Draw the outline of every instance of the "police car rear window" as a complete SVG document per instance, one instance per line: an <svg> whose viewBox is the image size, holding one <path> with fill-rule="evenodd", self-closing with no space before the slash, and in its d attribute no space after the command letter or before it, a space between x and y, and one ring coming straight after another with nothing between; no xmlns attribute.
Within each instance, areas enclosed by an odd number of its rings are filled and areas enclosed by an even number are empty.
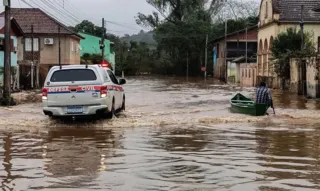
<svg viewBox="0 0 320 191"><path fill-rule="evenodd" d="M81 81L93 81L98 80L94 71L89 69L68 69L66 70L61 70L55 71L51 77L50 81L53 82L67 82L72 81L70 82Z"/></svg>

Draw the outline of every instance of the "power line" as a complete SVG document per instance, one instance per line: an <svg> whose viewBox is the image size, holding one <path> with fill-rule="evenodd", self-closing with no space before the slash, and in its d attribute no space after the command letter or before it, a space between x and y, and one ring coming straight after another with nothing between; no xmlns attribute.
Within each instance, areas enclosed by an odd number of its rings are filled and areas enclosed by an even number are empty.
<svg viewBox="0 0 320 191"><path fill-rule="evenodd" d="M31 7L36 8L36 7L41 9L48 13L49 11L49 15L58 20L68 24L74 26L80 23L86 19L79 18L79 15L87 15L83 12L78 10L71 4L68 1L64 2L64 6L62 9L61 5L62 4L58 2L58 0L54 1L48 0L30 0L28 3L26 0L22 0L24 3ZM139 29L129 26L126 25L128 24L123 24L119 22L107 20L105 22L110 24L137 31L141 31ZM90 17L89 16L89 20L98 21L95 19L90 19ZM69 12L68 8L74 10ZM58 17L60 16L64 18L63 19ZM72 12L74 11L78 13L76 13ZM94 22L97 23L99 22Z"/></svg>
<svg viewBox="0 0 320 191"><path fill-rule="evenodd" d="M76 7L72 5L72 4L67 1L65 3L65 8L63 9L67 10L66 7L70 8L71 9L76 12L78 12L74 15L78 14L77 17L79 17L79 15L86 15L89 20L97 21L95 22L97 23L101 23L99 22L101 21L97 22L98 20L92 18L82 11L79 10L75 8ZM114 21L107 20L104 22L119 26L126 28L132 29L137 31L141 31L138 29L134 28L130 26L127 25L130 25L126 23L122 23ZM85 19L80 19L83 20ZM57 1L59 0L55 0Z"/></svg>
<svg viewBox="0 0 320 191"><path fill-rule="evenodd" d="M47 14L53 18L57 20L62 23L68 23L65 21L67 20L63 20L63 22L61 22L61 20L57 17L51 13L49 12L37 3L33 2L33 0L32 0L33 4L30 3L32 2L28 2L25 0L21 0L22 2L32 8L39 8L43 10ZM68 24L70 25L70 20ZM73 25L72 23L71 25Z"/></svg>
<svg viewBox="0 0 320 191"><path fill-rule="evenodd" d="M123 24L119 24L115 22L106 20L105 22L119 26L126 28L129 28L134 30L141 31L135 28L130 27L122 25Z"/></svg>
<svg viewBox="0 0 320 191"><path fill-rule="evenodd" d="M58 5L59 6L54 6L56 5L51 2L53 1L47 0L41 0L45 2L44 3L50 6L54 9L61 13L61 14L65 14L63 15L68 16L72 18L75 22L79 22L79 19L71 13L62 8ZM63 12L65 11L66 13Z"/></svg>

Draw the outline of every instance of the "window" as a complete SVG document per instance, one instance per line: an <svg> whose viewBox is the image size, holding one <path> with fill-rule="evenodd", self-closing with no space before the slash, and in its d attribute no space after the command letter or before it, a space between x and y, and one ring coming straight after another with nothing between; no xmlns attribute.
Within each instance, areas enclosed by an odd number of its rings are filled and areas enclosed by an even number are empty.
<svg viewBox="0 0 320 191"><path fill-rule="evenodd" d="M25 51L32 51L32 38L25 38ZM39 40L38 38L34 38L33 41L33 50L35 51L39 51Z"/></svg>
<svg viewBox="0 0 320 191"><path fill-rule="evenodd" d="M240 69L242 70L242 77L244 77L244 69Z"/></svg>
<svg viewBox="0 0 320 191"><path fill-rule="evenodd" d="M71 51L74 52L74 43L75 42L71 41Z"/></svg>
<svg viewBox="0 0 320 191"><path fill-rule="evenodd" d="M59 70L54 72L50 80L52 82L67 82L84 81L93 81L97 80L97 78L93 70L89 69L69 69L65 70Z"/></svg>
<svg viewBox="0 0 320 191"><path fill-rule="evenodd" d="M247 69L245 69L245 76L247 79Z"/></svg>
<svg viewBox="0 0 320 191"><path fill-rule="evenodd" d="M108 71L108 74L111 80L114 84L119 84L117 79L113 73L113 71L112 73L109 69Z"/></svg>
<svg viewBox="0 0 320 191"><path fill-rule="evenodd" d="M249 69L249 78L251 78L251 69Z"/></svg>
<svg viewBox="0 0 320 191"><path fill-rule="evenodd" d="M265 18L268 18L268 2L266 2L265 16Z"/></svg>

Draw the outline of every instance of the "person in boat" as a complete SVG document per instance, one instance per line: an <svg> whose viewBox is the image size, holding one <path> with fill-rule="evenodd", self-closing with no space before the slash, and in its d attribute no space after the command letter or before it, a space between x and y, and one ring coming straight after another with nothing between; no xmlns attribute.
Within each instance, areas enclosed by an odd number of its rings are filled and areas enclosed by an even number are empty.
<svg viewBox="0 0 320 191"><path fill-rule="evenodd" d="M256 103L263 104L267 104L268 109L269 107L273 108L273 102L271 93L267 86L266 82L261 82L259 87L257 88L256 93ZM266 114L268 114L267 112Z"/></svg>

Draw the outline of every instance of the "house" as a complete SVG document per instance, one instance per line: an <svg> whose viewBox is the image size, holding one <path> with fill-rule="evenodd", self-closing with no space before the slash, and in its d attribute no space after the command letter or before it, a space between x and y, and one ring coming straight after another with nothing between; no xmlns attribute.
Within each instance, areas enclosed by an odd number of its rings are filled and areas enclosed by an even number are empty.
<svg viewBox="0 0 320 191"><path fill-rule="evenodd" d="M216 39L210 42L214 44L214 77L222 80L226 80L226 74L228 78L227 81L230 82L240 83L241 79L240 71L240 67L241 63L254 63L256 62L257 44L257 26L253 26L253 27L228 34L224 37L224 36ZM225 38L227 42L227 46L226 55L225 53ZM226 67L227 69L227 75L226 72ZM247 54L247 59L245 58ZM226 63L228 63L227 68Z"/></svg>
<svg viewBox="0 0 320 191"><path fill-rule="evenodd" d="M274 70L274 66L272 62L272 54L270 50L272 46L273 39L279 34L286 31L289 28L295 27L299 29L301 18L301 8L302 4L304 7L302 16L304 21L304 30L313 33L313 40L318 49L319 46L320 33L320 12L316 12L315 10L320 11L319 0L288 0L284 1L276 0L262 0L260 7L259 19L258 38L258 81L266 80L271 87L279 89L282 82ZM307 66L302 64L301 68L296 66L293 59L290 64L290 81L285 83L290 85L290 90L302 94L301 91L307 94L311 97L316 97L319 88L317 88L319 83L317 78L313 75L317 73L314 67ZM300 87L305 86L304 89Z"/></svg>
<svg viewBox="0 0 320 191"><path fill-rule="evenodd" d="M29 82L32 84L24 84L25 87L29 86L33 87L33 84L36 84L36 75L31 75L34 74L39 73L39 83L42 85L49 69L51 67L59 64L59 46L60 44L61 60L61 65L80 64L80 40L84 38L50 16L38 8L11 8L11 15L17 22L24 33L23 37L18 37L18 62L20 70L21 82ZM33 47L32 44L32 35L33 37ZM4 12L0 14L4 16ZM36 69L34 68L40 66Z"/></svg>
<svg viewBox="0 0 320 191"><path fill-rule="evenodd" d="M10 32L11 38L11 51L10 55L11 59L11 67L17 67L17 62L18 54L17 56L18 45L17 41L18 37L24 36L23 35L23 33L20 27L14 18L12 18L11 21L11 34ZM0 74L0 86L4 85L3 84L3 76L4 58L4 42L5 34L4 36L5 30L5 19L4 17L0 17L0 62L0 70L2 71ZM15 81L16 83L17 76L12 76L13 78L14 79L10 82L15 85L16 85Z"/></svg>
<svg viewBox="0 0 320 191"><path fill-rule="evenodd" d="M85 38L80 41L80 46L81 44L82 49L80 52L80 54L81 56L86 53L93 54L101 54L100 43L101 37L99 37L85 33L78 33ZM115 53L113 49L113 47L114 43L109 41L110 40L105 39L104 42L105 47L104 50L104 54L106 58L111 64L113 69L115 69Z"/></svg>

